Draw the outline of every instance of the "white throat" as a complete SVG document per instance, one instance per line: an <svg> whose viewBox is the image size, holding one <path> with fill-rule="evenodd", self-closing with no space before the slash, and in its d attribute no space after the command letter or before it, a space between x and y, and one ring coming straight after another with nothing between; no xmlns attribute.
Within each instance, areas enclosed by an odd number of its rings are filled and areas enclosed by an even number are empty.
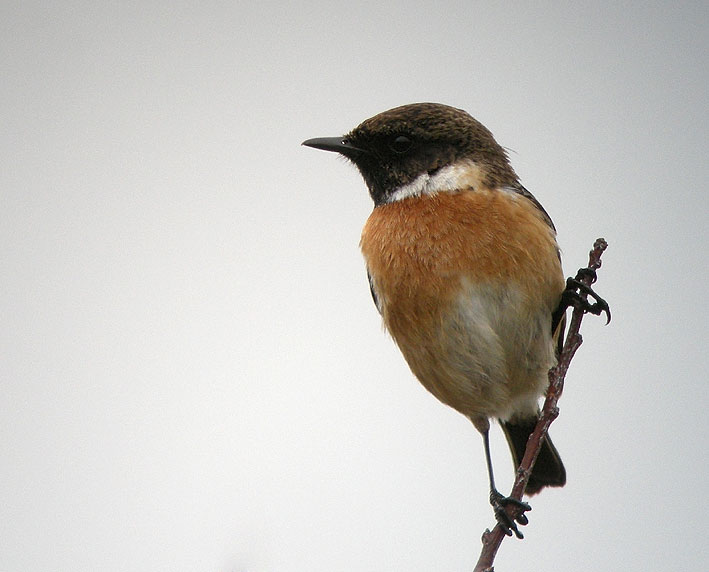
<svg viewBox="0 0 709 572"><path fill-rule="evenodd" d="M455 192L465 189L476 189L482 185L482 171L476 163L469 159L465 159L453 164L440 168L432 174L423 173L411 182L401 186L389 196L387 202L392 203L411 197L435 194L441 192Z"/></svg>

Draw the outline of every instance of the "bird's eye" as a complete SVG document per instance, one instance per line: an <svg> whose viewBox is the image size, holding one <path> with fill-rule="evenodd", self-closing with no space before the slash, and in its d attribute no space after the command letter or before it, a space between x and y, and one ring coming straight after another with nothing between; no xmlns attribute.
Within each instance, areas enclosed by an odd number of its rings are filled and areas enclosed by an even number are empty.
<svg viewBox="0 0 709 572"><path fill-rule="evenodd" d="M398 135L391 139L389 143L390 149L396 153L401 154L406 152L412 147L413 143L412 139L404 135Z"/></svg>

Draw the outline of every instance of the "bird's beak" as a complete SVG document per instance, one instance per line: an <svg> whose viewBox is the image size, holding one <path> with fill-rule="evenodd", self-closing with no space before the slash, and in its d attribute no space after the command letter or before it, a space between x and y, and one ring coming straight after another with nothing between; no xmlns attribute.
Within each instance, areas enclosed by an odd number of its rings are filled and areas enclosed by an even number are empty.
<svg viewBox="0 0 709 572"><path fill-rule="evenodd" d="M345 156L353 158L354 157L366 153L366 151L350 144L347 140L342 137L324 137L322 138L317 138L309 139L303 142L302 145L322 150L337 152Z"/></svg>

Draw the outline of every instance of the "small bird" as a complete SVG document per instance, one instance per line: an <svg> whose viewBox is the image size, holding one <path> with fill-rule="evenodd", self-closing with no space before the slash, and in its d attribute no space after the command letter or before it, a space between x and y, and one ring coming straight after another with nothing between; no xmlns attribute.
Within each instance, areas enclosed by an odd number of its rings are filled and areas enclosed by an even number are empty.
<svg viewBox="0 0 709 572"><path fill-rule="evenodd" d="M490 488L490 501L505 532L523 538L516 524L527 524L528 504L502 495L495 487L489 444L490 419L498 418L517 466L521 463L526 444L539 416L539 399L547 390L549 369L556 363L557 341L563 328L564 313L560 306L565 286L555 228L545 209L520 182L503 149L484 126L463 110L436 103L415 103L388 110L364 121L345 136L309 139L302 145L339 153L359 168L375 206L362 231L361 244L373 299L385 325L417 379L437 398L469 418L483 437ZM566 473L558 452L547 435L526 487L527 495L566 484ZM518 508L516 518L508 517L505 507L512 503Z"/></svg>

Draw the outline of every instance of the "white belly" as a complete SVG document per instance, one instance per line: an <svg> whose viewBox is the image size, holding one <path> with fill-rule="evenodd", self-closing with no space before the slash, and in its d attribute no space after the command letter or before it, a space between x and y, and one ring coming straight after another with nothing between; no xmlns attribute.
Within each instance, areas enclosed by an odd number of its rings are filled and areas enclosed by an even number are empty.
<svg viewBox="0 0 709 572"><path fill-rule="evenodd" d="M537 411L537 400L545 391L548 381L547 372L555 363L554 348L550 331L551 323L550 310L523 298L520 292L513 289L502 292L498 289L476 285L464 284L463 292L455 303L453 310L445 313L425 331L419 331L415 337L397 341L410 367L421 383L439 399L469 417L496 417L508 419L516 415L529 416Z"/></svg>

